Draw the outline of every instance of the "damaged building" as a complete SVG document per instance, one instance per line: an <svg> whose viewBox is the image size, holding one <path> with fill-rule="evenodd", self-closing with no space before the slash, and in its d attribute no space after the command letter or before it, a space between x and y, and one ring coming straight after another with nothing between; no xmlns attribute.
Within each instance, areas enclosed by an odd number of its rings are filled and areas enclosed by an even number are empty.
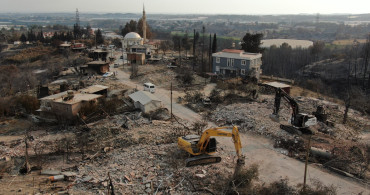
<svg viewBox="0 0 370 195"><path fill-rule="evenodd" d="M130 95L129 96L133 102L135 107L136 108L140 109L142 112L147 113L151 111L153 111L161 107L161 100L160 100L154 95L149 92L145 91L138 91Z"/></svg>
<svg viewBox="0 0 370 195"><path fill-rule="evenodd" d="M97 103L99 98L102 98L107 92L108 87L100 85L95 85L85 88L79 91L70 90L66 91L56 94L44 97L39 99L40 101L40 109L37 110L41 117L50 118L57 118L62 117L68 119L73 119L78 113L83 105L87 103Z"/></svg>
<svg viewBox="0 0 370 195"><path fill-rule="evenodd" d="M80 66L80 70L85 74L103 74L107 72L109 72L109 62L103 61L92 61L84 65Z"/></svg>

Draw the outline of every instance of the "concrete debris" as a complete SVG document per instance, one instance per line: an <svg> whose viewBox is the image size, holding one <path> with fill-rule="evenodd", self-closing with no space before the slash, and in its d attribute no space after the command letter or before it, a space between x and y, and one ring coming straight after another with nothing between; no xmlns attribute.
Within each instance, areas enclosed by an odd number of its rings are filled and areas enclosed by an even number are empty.
<svg viewBox="0 0 370 195"><path fill-rule="evenodd" d="M77 183L73 188L80 189L87 189L91 193L97 193L97 191L106 189L107 181L107 173L109 172L114 186L117 191L123 192L123 194L141 194L146 193L151 194L158 190L157 194L169 192L171 188L171 194L191 194L193 189L190 183L184 181L184 177L189 177L195 185L199 182L211 185L213 180L219 177L227 177L223 174L229 174L233 171L224 168L233 164L233 155L223 151L218 152L225 156L222 162L216 164L204 166L200 169L196 169L185 167L186 154L179 152L175 143L170 144L150 145L138 145L125 148L116 149L110 153L97 156L95 160L86 162L78 167L79 172L76 177ZM90 185L96 186L96 190L88 186L92 186ZM212 177L206 177L206 174L212 175Z"/></svg>
<svg viewBox="0 0 370 195"><path fill-rule="evenodd" d="M56 175L54 176L50 176L49 179L51 182L61 181L64 180L64 175Z"/></svg>
<svg viewBox="0 0 370 195"><path fill-rule="evenodd" d="M54 170L42 170L41 173L41 175L59 175L62 173L60 171Z"/></svg>

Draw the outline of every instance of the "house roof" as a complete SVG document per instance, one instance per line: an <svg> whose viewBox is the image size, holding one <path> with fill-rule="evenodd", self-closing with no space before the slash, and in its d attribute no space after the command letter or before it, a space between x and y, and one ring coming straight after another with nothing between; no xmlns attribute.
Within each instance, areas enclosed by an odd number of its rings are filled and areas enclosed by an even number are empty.
<svg viewBox="0 0 370 195"><path fill-rule="evenodd" d="M145 105L152 101L162 101L160 100L155 96L149 92L145 91L138 91L134 93L129 95L129 96L132 100L136 102L137 101L141 103L139 104Z"/></svg>
<svg viewBox="0 0 370 195"><path fill-rule="evenodd" d="M87 93L92 94L99 91L104 90L109 88L109 87L101 85L94 85L90 86L86 88L80 90L81 93Z"/></svg>
<svg viewBox="0 0 370 195"><path fill-rule="evenodd" d="M92 61L86 64L91 65L102 65L109 64L109 62L101 61Z"/></svg>
<svg viewBox="0 0 370 195"><path fill-rule="evenodd" d="M67 95L67 91L65 91L60 93L59 93L48 96L41 98L39 99L42 100L54 100L62 97L63 96Z"/></svg>
<svg viewBox="0 0 370 195"><path fill-rule="evenodd" d="M244 52L243 50L231 49L225 49L223 50L222 51L222 52L233 53L239 53L237 54Z"/></svg>
<svg viewBox="0 0 370 195"><path fill-rule="evenodd" d="M78 103L82 101L89 101L94 100L98 98L102 97L102 95L90 94L75 93L74 95L73 93L73 98L70 99L65 101L62 97L54 100L54 102L56 102L66 104L74 104Z"/></svg>
<svg viewBox="0 0 370 195"><path fill-rule="evenodd" d="M262 57L262 54L258 53L252 53L244 52L243 50L229 49L224 49L223 51L212 54L213 57L221 57L228 58L241 59L245 59L250 60L257 59Z"/></svg>
<svg viewBox="0 0 370 195"><path fill-rule="evenodd" d="M263 84L276 88L285 88L289 87L289 88L292 86L283 83L275 82L267 82Z"/></svg>

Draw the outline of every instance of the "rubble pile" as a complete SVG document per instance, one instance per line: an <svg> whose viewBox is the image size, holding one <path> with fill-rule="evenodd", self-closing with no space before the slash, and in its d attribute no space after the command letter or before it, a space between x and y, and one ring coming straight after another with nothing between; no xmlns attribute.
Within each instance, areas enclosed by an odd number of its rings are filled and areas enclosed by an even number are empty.
<svg viewBox="0 0 370 195"><path fill-rule="evenodd" d="M207 186L211 190L221 186L218 181L222 181L232 175L232 171L235 164L233 157L222 150L219 153L223 159L221 163L204 166L194 167L185 167L185 159L188 157L185 152L178 150L176 143L170 144L133 146L123 149L117 149L109 153L97 156L89 162L83 162L78 168L78 173L74 182L74 186L70 192L79 192L84 191L96 194L106 192L109 183L108 172L116 192L120 192L124 194L164 194L168 193L183 194L191 193L200 189L197 188Z"/></svg>
<svg viewBox="0 0 370 195"><path fill-rule="evenodd" d="M279 123L270 120L269 116L272 112L273 108L273 103L272 99L265 99L262 103L256 102L245 103L247 104L240 103L227 105L225 106L221 105L217 107L210 117L211 120L215 122L219 126L223 126L238 125L239 131L244 132L248 131L257 133L262 135L275 137L284 136L288 136L289 134L279 128ZM288 121L289 114L285 108L282 108L280 114L280 119Z"/></svg>

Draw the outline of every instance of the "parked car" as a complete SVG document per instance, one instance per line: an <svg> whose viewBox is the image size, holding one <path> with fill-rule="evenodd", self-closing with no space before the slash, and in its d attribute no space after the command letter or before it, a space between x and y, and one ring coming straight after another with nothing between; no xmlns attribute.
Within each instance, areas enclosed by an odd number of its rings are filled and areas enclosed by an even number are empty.
<svg viewBox="0 0 370 195"><path fill-rule="evenodd" d="M123 59L123 55L122 56L121 54L120 59Z"/></svg>
<svg viewBox="0 0 370 195"><path fill-rule="evenodd" d="M118 68L120 66L117 64L118 63L114 64L114 68Z"/></svg>
<svg viewBox="0 0 370 195"><path fill-rule="evenodd" d="M105 77L109 77L113 75L113 72L107 72L102 76Z"/></svg>
<svg viewBox="0 0 370 195"><path fill-rule="evenodd" d="M155 85L151 83L144 83L144 91L148 91L152 93L156 92L155 91Z"/></svg>

